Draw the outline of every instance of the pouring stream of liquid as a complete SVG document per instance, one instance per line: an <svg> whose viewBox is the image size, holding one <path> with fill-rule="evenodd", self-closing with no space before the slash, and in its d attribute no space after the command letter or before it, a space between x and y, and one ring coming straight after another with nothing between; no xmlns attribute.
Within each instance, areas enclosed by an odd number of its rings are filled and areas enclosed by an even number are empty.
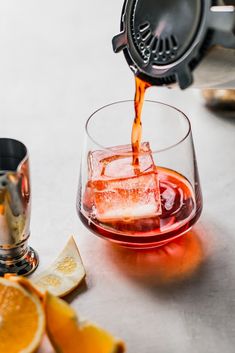
<svg viewBox="0 0 235 353"><path fill-rule="evenodd" d="M133 165L137 171L139 168L139 160L138 155L140 151L142 135L142 124L141 117L144 100L146 88L150 87L150 84L143 81L139 78L135 77L136 88L135 97L135 117L134 122L132 128L132 133L131 138L133 157Z"/></svg>

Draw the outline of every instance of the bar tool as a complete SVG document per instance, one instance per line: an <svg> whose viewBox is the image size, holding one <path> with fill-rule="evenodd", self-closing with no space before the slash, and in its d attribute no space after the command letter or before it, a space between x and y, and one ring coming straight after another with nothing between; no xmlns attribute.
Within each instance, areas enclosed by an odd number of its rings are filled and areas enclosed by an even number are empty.
<svg viewBox="0 0 235 353"><path fill-rule="evenodd" d="M34 271L38 265L38 256L34 249L28 246L28 241L30 234L31 193L30 188L29 163L28 151L25 145L19 141L8 138L0 138L0 277L7 273L12 273L20 275L27 275Z"/></svg>
<svg viewBox="0 0 235 353"><path fill-rule="evenodd" d="M172 86L177 82L182 90L192 85L199 88L235 88L235 1L206 0L127 0L124 3L121 18L121 32L113 38L113 48L116 53L123 50L127 63L136 76L153 85L163 85Z"/></svg>

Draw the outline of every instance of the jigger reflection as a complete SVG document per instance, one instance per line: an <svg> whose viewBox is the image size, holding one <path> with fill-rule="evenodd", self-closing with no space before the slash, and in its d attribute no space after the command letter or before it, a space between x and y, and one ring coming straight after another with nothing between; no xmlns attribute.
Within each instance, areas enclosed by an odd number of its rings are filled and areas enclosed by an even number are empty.
<svg viewBox="0 0 235 353"><path fill-rule="evenodd" d="M0 277L7 273L13 273L21 275L26 275L35 270L38 264L38 257L36 253L32 248L28 247L27 242L30 235L30 229L31 195L30 188L29 167L28 152L26 147L20 142L12 139L4 138L0 138Z"/></svg>

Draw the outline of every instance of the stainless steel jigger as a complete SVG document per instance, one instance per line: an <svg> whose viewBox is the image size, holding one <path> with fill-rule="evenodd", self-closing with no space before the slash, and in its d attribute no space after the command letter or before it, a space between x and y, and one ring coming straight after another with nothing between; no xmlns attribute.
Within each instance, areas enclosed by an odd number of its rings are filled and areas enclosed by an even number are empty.
<svg viewBox="0 0 235 353"><path fill-rule="evenodd" d="M16 140L5 138L0 138L0 277L7 273L12 273L20 275L28 275L38 267L38 254L27 244L30 234L30 222L31 202L30 187L29 166L28 151L24 144Z"/></svg>

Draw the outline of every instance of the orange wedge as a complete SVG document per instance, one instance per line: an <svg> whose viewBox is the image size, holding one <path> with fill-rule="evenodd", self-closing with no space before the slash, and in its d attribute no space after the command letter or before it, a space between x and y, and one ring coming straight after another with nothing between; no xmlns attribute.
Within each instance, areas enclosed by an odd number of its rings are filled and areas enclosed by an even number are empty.
<svg viewBox="0 0 235 353"><path fill-rule="evenodd" d="M53 295L57 296L62 297L66 295L76 288L83 280L85 276L85 271L79 251L75 241L72 236L67 243L65 247L61 253L51 266L47 269L34 278L32 278L33 285L37 288L39 292L44 293L47 291L51 292Z"/></svg>
<svg viewBox="0 0 235 353"><path fill-rule="evenodd" d="M0 278L0 352L5 353L31 353L35 351L39 345L44 332L45 322L45 317L42 305L39 299L35 293L28 291L17 283L6 279Z"/></svg>
<svg viewBox="0 0 235 353"><path fill-rule="evenodd" d="M123 343L115 339L112 335L100 328L90 323L79 324L79 322L75 312L67 303L47 292L45 295L45 311L47 323L47 333L53 346L57 352L64 353L122 353L125 351Z"/></svg>

